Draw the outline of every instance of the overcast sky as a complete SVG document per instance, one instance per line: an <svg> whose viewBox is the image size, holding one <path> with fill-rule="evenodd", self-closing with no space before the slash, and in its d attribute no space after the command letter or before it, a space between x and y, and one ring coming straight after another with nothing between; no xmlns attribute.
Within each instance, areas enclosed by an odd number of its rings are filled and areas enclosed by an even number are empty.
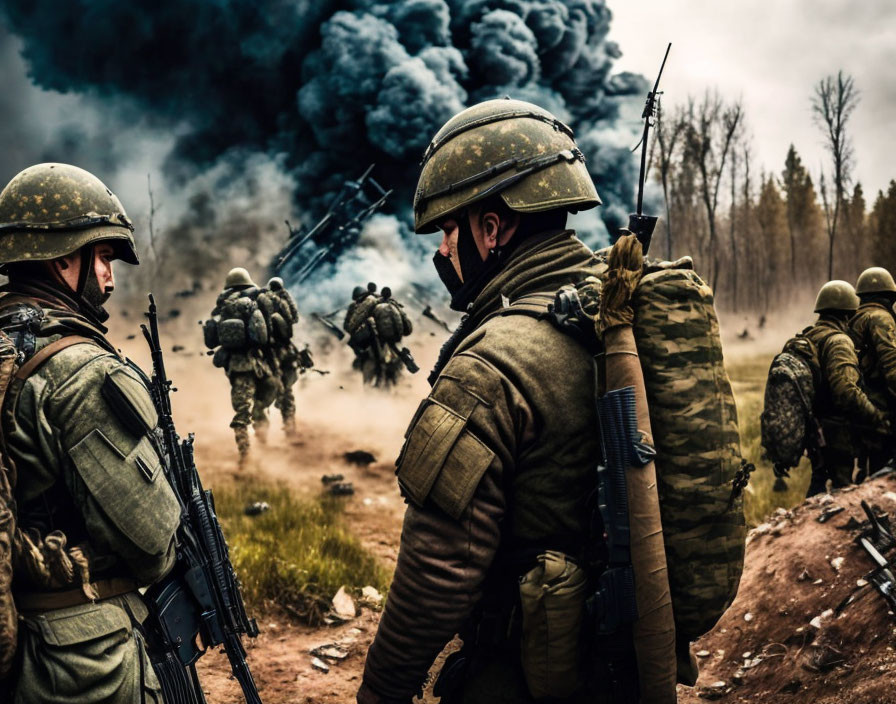
<svg viewBox="0 0 896 704"><path fill-rule="evenodd" d="M697 96L715 85L726 99L743 98L748 125L754 136L753 149L762 168L780 174L789 143L793 143L817 182L820 164L828 165L829 157L824 151L821 133L812 120L810 97L817 80L841 69L854 76L861 98L849 125L855 151L855 178L861 182L869 202L896 177L896 0L777 0L769 4L742 0L609 0L614 16L610 37L619 43L624 55L616 64L616 69L638 71L654 81L667 41L673 44L661 85L667 105L685 101L689 94Z"/></svg>

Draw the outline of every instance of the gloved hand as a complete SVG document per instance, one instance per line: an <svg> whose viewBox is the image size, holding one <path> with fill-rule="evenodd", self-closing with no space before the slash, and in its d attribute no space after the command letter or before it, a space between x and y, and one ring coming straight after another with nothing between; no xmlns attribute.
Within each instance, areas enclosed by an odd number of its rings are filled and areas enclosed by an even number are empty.
<svg viewBox="0 0 896 704"><path fill-rule="evenodd" d="M643 253L640 241L633 234L620 236L609 252L607 276L601 292L600 310L596 326L598 335L602 337L606 330L622 325L633 325L634 311L631 305L631 299L640 281L643 271Z"/></svg>

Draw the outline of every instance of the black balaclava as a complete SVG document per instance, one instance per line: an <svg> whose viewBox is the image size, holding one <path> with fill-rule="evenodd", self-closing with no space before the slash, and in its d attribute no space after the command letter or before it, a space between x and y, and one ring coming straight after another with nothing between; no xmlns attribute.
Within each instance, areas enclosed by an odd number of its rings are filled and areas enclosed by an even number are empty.
<svg viewBox="0 0 896 704"><path fill-rule="evenodd" d="M82 248L81 253L81 265L77 289L75 295L82 309L88 316L102 323L109 319L109 314L103 306L112 294L100 288L94 267L94 245L89 245Z"/></svg>
<svg viewBox="0 0 896 704"><path fill-rule="evenodd" d="M863 303L878 303L889 309L891 309L896 301L896 293L887 291L882 292L878 292L859 294L860 302Z"/></svg>
<svg viewBox="0 0 896 704"><path fill-rule="evenodd" d="M451 295L450 308L464 313L472 302L504 265L512 252L527 238L531 235L552 230L562 230L565 226L567 214L565 210L554 210L541 213L527 214L520 214L520 221L512 238L504 245L494 247L483 261L476 245L471 227L469 210L465 209L457 215L458 233L457 254L463 279L459 277L449 257L436 251L433 257L433 262L439 277Z"/></svg>

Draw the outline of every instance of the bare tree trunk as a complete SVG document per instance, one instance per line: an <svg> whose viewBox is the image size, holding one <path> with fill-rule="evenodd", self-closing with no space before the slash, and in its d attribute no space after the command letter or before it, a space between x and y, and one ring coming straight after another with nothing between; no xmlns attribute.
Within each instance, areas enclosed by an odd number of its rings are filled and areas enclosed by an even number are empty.
<svg viewBox="0 0 896 704"><path fill-rule="evenodd" d="M833 209L825 191L825 187L822 180L822 193L828 230L829 246L828 278L833 279L833 268L834 246L844 193L849 182L852 163L853 152L846 130L846 124L858 102L858 92L855 87L853 78L839 71L836 78L829 76L819 81L815 88L815 94L812 101L812 109L817 122L825 135L828 150L832 155Z"/></svg>

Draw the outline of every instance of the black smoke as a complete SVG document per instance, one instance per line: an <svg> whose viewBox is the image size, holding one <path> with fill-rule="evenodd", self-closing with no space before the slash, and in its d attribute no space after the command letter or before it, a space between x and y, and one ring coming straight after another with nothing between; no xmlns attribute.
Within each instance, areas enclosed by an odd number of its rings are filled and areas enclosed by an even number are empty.
<svg viewBox="0 0 896 704"><path fill-rule="evenodd" d="M623 224L633 204L637 173L635 157L628 152L638 125L633 120L648 85L640 76L612 73L619 49L607 36L612 16L604 0L134 0L2 0L0 20L18 38L31 82L44 90L81 95L103 109L109 131L132 123L136 114L147 129L171 133L172 146L164 167L169 184L184 183L226 161L228 174L238 178L242 161L260 153L272 157L293 180L295 206L310 225L342 184L376 162L376 180L396 190L386 208L407 224L421 153L436 130L458 110L477 101L507 95L537 102L572 124L605 205L600 214L610 231ZM106 159L126 160L120 149L103 151Z"/></svg>

